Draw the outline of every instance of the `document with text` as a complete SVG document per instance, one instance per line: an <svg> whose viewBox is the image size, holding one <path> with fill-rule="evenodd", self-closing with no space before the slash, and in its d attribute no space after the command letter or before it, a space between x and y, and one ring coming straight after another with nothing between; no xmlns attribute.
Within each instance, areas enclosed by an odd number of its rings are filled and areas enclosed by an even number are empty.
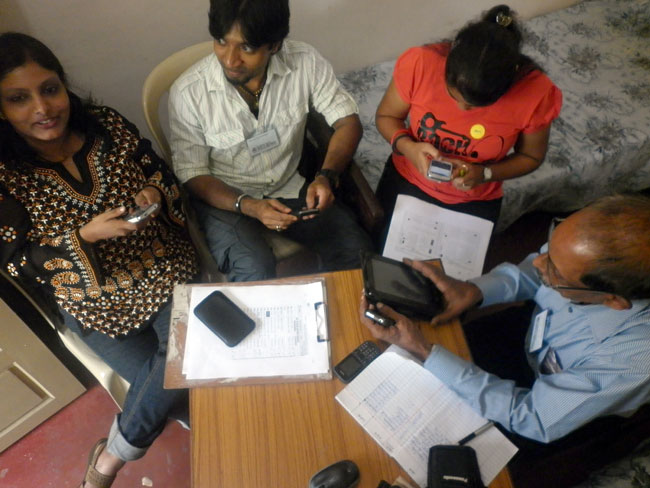
<svg viewBox="0 0 650 488"><path fill-rule="evenodd" d="M429 447L439 444L452 445L484 425L487 421L476 413L453 392L407 352L395 346L392 346L376 359L335 397L338 401L390 456L422 487L426 486ZM483 482L487 486L518 450L497 428L492 427L467 443L476 451Z"/></svg>
<svg viewBox="0 0 650 488"><path fill-rule="evenodd" d="M441 259L446 273L455 278L464 280L476 277L481 275L493 225L489 220L442 208L407 195L398 195L383 252L383 256L401 261L405 257L417 260Z"/></svg>
<svg viewBox="0 0 650 488"><path fill-rule="evenodd" d="M279 377L294 378L303 376L307 379L331 378L329 337L327 326L324 281L319 281L301 284L278 284L243 286L204 286L192 288L190 297L188 323L182 371L187 379L221 379L235 381L242 378L260 378ZM255 322L255 329L235 347L228 347L194 315L193 309L214 290L220 290Z"/></svg>

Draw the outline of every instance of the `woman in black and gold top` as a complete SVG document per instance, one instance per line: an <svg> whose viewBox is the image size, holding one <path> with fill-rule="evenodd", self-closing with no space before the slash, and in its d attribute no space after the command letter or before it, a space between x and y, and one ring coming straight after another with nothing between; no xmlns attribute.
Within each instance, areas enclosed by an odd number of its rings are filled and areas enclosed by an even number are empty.
<svg viewBox="0 0 650 488"><path fill-rule="evenodd" d="M87 105L67 89L65 74L54 53L36 39L17 33L0 34L0 264L14 277L27 285L37 285L56 299L66 324L80 333L86 342L132 383L122 413L117 416L107 441L97 443L83 487L109 486L124 462L139 458L162 430L170 411L186 411L186 391L164 390L162 385L169 321L170 298L175 284L187 282L196 272L195 255L186 231L178 184L164 162L156 156L147 140L141 139L136 128L111 108ZM138 224L128 223L123 217L135 209L156 202L160 204L160 213Z"/></svg>

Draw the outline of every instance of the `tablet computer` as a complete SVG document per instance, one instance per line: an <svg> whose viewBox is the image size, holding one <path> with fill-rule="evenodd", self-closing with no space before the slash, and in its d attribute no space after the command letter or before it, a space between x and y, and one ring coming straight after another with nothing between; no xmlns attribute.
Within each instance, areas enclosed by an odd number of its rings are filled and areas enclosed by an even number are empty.
<svg viewBox="0 0 650 488"><path fill-rule="evenodd" d="M441 312L444 307L444 300L441 293L430 280L420 273L404 263L372 253L362 253L362 265L365 293L369 301L373 303L381 302L386 304L405 315L429 319Z"/></svg>

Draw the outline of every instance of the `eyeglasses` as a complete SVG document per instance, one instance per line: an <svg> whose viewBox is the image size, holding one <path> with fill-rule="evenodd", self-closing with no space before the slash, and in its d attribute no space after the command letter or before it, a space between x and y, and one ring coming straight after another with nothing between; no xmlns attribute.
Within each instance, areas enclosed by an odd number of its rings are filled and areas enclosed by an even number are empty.
<svg viewBox="0 0 650 488"><path fill-rule="evenodd" d="M560 285L555 285L551 284L551 276L559 277L559 274L551 259L547 248L546 259L546 270L547 280L543 280L544 284L550 288L557 291L576 292L586 292L600 294L612 294L609 292L596 290L586 287L575 287ZM547 244L550 244L552 234L557 226L563 222L566 218L552 218L548 233Z"/></svg>

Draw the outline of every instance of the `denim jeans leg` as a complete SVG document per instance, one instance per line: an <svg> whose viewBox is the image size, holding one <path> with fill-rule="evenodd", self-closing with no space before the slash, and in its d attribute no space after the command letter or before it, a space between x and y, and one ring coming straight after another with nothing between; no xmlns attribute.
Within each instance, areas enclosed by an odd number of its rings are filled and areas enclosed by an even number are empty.
<svg viewBox="0 0 650 488"><path fill-rule="evenodd" d="M289 237L301 243L318 253L322 259L324 271L331 271L360 268L360 251L369 251L373 249L371 239L359 224L353 212L343 204L336 202L315 218L297 222L289 227L285 233Z"/></svg>
<svg viewBox="0 0 650 488"><path fill-rule="evenodd" d="M171 411L179 412L179 419L187 422L189 416L188 393L186 389L168 390L163 389L164 374L170 318L171 305L167 305L158 312L150 324L142 333L127 337L114 339L95 331L82 331L77 321L68 314L63 313L66 325L79 334L92 349L110 365L116 365L116 371L131 383L122 413L118 414L110 435L111 442L107 446L108 451L125 461L130 461L140 458L162 430Z"/></svg>
<svg viewBox="0 0 650 488"><path fill-rule="evenodd" d="M229 281L250 281L270 279L275 277L275 260L272 250L262 235L266 228L257 220L244 215L212 207L196 199L191 199L192 203L205 236L210 252L217 263L221 271L227 274Z"/></svg>

